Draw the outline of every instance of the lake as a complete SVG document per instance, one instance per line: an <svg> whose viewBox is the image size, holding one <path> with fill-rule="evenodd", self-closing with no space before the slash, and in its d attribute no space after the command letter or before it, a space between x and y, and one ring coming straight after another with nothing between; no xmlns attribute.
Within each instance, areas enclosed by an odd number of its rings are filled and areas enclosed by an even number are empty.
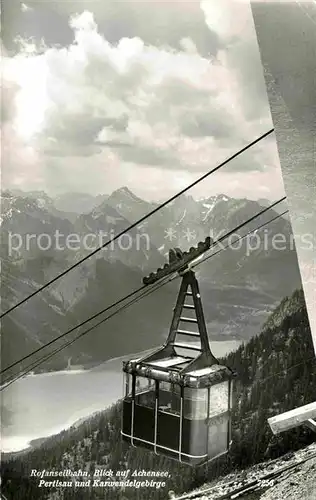
<svg viewBox="0 0 316 500"><path fill-rule="evenodd" d="M74 424L78 420L88 416L97 411L103 410L121 398L123 393L123 382L121 370L123 359L134 358L130 355L110 360L95 369L87 370L73 370L31 375L24 377L4 390L2 394L2 403L6 411L2 423L1 448L3 452L18 451L26 448L32 440L56 434ZM238 348L240 341L232 340L231 341L211 342L212 350L215 356L220 357Z"/></svg>

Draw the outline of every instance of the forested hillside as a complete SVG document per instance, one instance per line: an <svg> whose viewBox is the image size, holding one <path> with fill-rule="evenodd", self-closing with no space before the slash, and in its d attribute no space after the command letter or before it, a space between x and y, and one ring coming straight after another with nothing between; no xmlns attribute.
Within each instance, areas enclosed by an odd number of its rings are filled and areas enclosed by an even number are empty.
<svg viewBox="0 0 316 500"><path fill-rule="evenodd" d="M144 499L166 499L168 489L178 493L189 490L215 477L269 458L273 458L311 443L315 439L312 431L301 427L285 433L277 437L273 436L267 423L267 417L316 400L316 363L303 293L300 289L289 298L285 298L266 323L261 333L239 347L237 351L229 354L223 361L236 370L238 374L235 390L235 407L233 417L233 444L230 454L213 464L195 470L146 451L125 448L120 439L121 407L120 401L111 408L91 418L80 425L47 440L39 447L31 451L9 459L3 463L3 492L9 500L27 500L48 499L52 500L127 499L137 500ZM150 490L126 488L124 492L114 488L38 488L39 479L30 477L31 469L80 470L92 472L97 468L106 468L114 471L130 469L161 470L168 471L170 475L164 488ZM58 478L65 482L70 478Z"/></svg>

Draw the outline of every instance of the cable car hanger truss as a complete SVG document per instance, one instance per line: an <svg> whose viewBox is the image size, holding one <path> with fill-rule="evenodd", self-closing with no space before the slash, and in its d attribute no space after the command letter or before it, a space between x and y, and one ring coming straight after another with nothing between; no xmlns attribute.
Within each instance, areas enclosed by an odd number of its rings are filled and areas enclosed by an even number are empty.
<svg viewBox="0 0 316 500"><path fill-rule="evenodd" d="M154 283L162 278L167 276L177 271L181 276L181 273L186 272L196 259L200 257L201 258L204 253L211 248L211 246L214 242L209 236L203 241L198 243L197 247L191 247L188 252L183 252L178 248L173 249L169 250L169 263L166 263L163 268L159 268L155 273L152 273L148 276L143 278L144 285L149 285Z"/></svg>
<svg viewBox="0 0 316 500"><path fill-rule="evenodd" d="M205 252L210 249L212 241L209 236L202 242L198 243L197 247L191 247L189 252L183 252L178 248L169 250L169 263L143 279L143 283L146 285L152 284L164 277L176 272L183 277L179 291L167 340L164 345L152 353L136 361L142 364L153 363L168 358L176 358L178 355L176 351L177 348L200 352L196 357L187 357L185 365L179 372L180 377L188 372L220 364L211 351L207 331L201 299L198 283L194 272L191 267L195 261L200 259ZM196 341L200 340L200 347L192 343L185 344L177 341L177 335L186 336ZM197 331L186 330L180 327L180 323L193 324L197 325ZM195 318L184 314L189 310L195 311ZM186 297L192 297L193 303L186 303Z"/></svg>

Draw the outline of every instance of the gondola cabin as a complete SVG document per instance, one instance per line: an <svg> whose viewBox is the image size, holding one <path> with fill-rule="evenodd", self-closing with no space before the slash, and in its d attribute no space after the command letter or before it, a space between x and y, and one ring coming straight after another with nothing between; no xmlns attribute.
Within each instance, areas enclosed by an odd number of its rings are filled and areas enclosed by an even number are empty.
<svg viewBox="0 0 316 500"><path fill-rule="evenodd" d="M195 275L188 264L210 245L209 238L187 254L176 250L169 259L169 266L164 268L165 275L176 270L183 277L167 341L163 346L152 353L141 358L123 363L125 387L121 433L123 440L134 446L144 448L194 466L210 461L228 452L231 444L231 420L233 371L227 367L219 364L210 349L198 285ZM144 283L150 284L160 279L161 273L155 273L144 279ZM188 340L185 344L182 340L183 336ZM189 324L191 329L183 329Z"/></svg>

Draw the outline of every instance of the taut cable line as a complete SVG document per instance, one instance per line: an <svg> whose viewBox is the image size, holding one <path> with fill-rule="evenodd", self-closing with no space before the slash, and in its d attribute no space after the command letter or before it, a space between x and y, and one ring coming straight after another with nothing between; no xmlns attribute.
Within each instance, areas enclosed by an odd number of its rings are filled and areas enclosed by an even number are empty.
<svg viewBox="0 0 316 500"><path fill-rule="evenodd" d="M23 299L12 306L0 315L0 319L6 316L54 283L76 268L106 247L150 217L182 195L204 180L212 174L217 171L262 140L274 132L274 127L241 149L205 174L161 204L144 216L114 236L99 247L81 259L61 273L43 285Z"/></svg>
<svg viewBox="0 0 316 500"><path fill-rule="evenodd" d="M87 319L40 347L16 361L11 364L0 371L0 375L1 375L24 361L34 355L40 352L47 347L53 344L59 340L69 335L79 328L85 325L94 319L105 313L111 309L117 306L126 300L132 297L143 290L148 285L143 285L100 311L96 313ZM273 208L280 203L284 201L287 197L284 197L269 206L263 209L253 216L221 237L217 240L213 241L211 248L212 248L235 233L235 232ZM262 226L260 226L248 234L258 229ZM203 260L207 260L208 256L207 258L203 259ZM201 259L200 263L202 263Z"/></svg>
<svg viewBox="0 0 316 500"><path fill-rule="evenodd" d="M153 286L146 290L140 295L121 307L105 318L96 323L73 339L67 342L53 351L52 352L27 366L21 373L17 374L15 378L5 380L0 389L2 391L12 384L32 371L37 367L58 353L102 324L120 312L125 309L169 283L180 277L177 273L173 276L169 276L167 280L161 280ZM288 212L288 209L282 213L275 216L275 217L251 230L241 237L237 237L233 243L242 240L251 234L280 218ZM193 267L195 267L201 264L210 258L218 254L222 251L230 247L232 243L230 243L217 251L196 263ZM70 331L66 332L49 343L41 347L40 351L74 331L74 328ZM37 350L6 368L1 373L15 366L39 351ZM112 308L138 292L143 290L145 287L141 287L122 299L112 306ZM103 311L93 316L77 327L82 326L102 313ZM262 211L256 216L257 217L262 214ZM271 206L264 210L271 209L272 208ZM242 225L246 225L249 221L247 221ZM231 231L227 235L234 234ZM214 247L217 242L214 242ZM253 216L250 221L254 219ZM221 240L225 238L224 235Z"/></svg>

